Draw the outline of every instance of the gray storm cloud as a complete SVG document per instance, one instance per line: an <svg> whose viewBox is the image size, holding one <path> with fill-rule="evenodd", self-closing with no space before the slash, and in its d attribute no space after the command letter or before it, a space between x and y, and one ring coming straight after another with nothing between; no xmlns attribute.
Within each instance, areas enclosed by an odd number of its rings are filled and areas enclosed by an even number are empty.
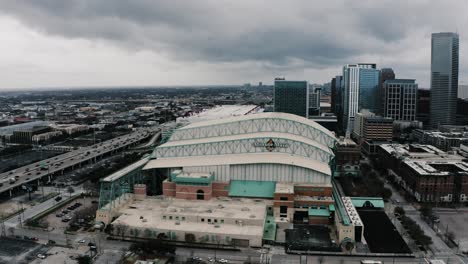
<svg viewBox="0 0 468 264"><path fill-rule="evenodd" d="M14 17L29 27L44 34L72 39L85 39L106 41L130 51L149 50L164 54L178 62L190 61L239 63L252 60L265 69L296 69L302 67L313 69L323 69L335 67L338 74L342 65L357 59L371 59L407 71L421 72L429 67L420 61L408 61L407 55L423 46L427 47L431 31L466 30L458 27L466 22L464 16L456 15L466 11L468 3L464 1L315 1L202 1L106 0L18 0L12 1L0 0L1 14Z"/></svg>

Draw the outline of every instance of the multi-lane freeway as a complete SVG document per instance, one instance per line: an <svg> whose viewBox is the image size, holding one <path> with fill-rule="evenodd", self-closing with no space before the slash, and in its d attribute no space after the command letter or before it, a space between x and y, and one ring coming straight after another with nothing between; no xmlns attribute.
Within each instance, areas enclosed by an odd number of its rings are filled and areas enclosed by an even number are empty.
<svg viewBox="0 0 468 264"><path fill-rule="evenodd" d="M155 128L144 128L128 134L87 147L80 148L64 154L50 158L37 162L0 174L0 193L10 191L10 196L13 189L20 187L25 184L38 180L43 179L50 181L52 175L62 174L67 169L73 169L87 162L93 162L105 155L113 153L141 143L144 140L150 137L155 133L159 132L159 129Z"/></svg>

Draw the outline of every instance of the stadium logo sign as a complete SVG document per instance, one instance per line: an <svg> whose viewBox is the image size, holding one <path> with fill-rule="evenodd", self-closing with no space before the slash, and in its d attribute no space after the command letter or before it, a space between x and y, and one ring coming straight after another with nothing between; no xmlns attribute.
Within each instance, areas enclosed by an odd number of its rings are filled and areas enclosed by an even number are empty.
<svg viewBox="0 0 468 264"><path fill-rule="evenodd" d="M288 148L289 146L289 144L287 143L275 143L271 138L266 142L257 142L253 143L253 146L256 147L262 147L266 148L269 152L272 152L274 149L279 148Z"/></svg>

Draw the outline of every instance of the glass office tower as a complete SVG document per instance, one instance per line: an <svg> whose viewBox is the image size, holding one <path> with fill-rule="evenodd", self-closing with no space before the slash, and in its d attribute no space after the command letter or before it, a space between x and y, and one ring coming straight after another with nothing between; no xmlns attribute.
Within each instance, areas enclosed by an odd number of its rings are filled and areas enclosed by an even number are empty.
<svg viewBox="0 0 468 264"><path fill-rule="evenodd" d="M275 79L274 86L274 111L287 113L294 114L308 118L309 104L309 86L307 81L287 81L283 79Z"/></svg>
<svg viewBox="0 0 468 264"><path fill-rule="evenodd" d="M441 125L452 125L456 124L457 93L458 87L459 59L459 36L455 33L444 32L442 33L433 33L431 43L431 89L430 112L430 122L432 127L435 128Z"/></svg>
<svg viewBox="0 0 468 264"><path fill-rule="evenodd" d="M360 80L359 81L359 110L366 109L370 111L375 113L379 111L380 106L379 89L379 83L380 71L374 68L361 68L359 76Z"/></svg>
<svg viewBox="0 0 468 264"><path fill-rule="evenodd" d="M377 68L375 64L359 63L357 64L348 64L343 67L343 129L347 136L351 134L354 127L354 118L356 113L363 109L367 109L374 112L379 106L378 94L380 72Z"/></svg>

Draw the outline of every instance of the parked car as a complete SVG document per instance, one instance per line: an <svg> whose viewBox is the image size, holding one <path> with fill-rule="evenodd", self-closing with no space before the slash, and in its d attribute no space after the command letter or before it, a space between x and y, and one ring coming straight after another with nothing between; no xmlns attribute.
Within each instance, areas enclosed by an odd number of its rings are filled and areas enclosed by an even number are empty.
<svg viewBox="0 0 468 264"><path fill-rule="evenodd" d="M37 257L41 259L45 259L46 257L46 255L42 254L38 254Z"/></svg>

